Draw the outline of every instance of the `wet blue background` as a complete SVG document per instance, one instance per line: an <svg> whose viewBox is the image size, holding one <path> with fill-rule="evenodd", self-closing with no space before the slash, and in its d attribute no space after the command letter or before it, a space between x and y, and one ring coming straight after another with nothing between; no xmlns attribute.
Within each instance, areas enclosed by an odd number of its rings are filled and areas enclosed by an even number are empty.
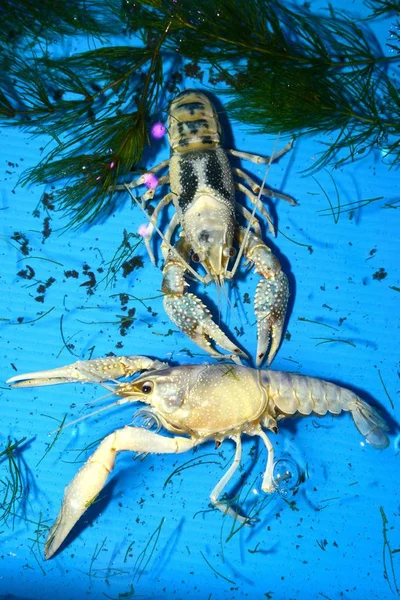
<svg viewBox="0 0 400 600"><path fill-rule="evenodd" d="M322 598L354 600L361 598L381 599L394 597L395 583L386 551L389 580L384 579L382 506L388 520L387 538L393 550L399 548L398 438L393 423L399 420L398 334L399 318L399 263L398 172L382 162L380 149L374 150L360 162L317 173L314 178L301 174L334 136L322 135L299 140L291 153L271 167L267 184L297 198L298 208L277 200L269 203L280 232L275 240L267 239L290 278L292 296L286 336L272 367L332 380L358 391L363 398L377 401L393 424L390 448L381 453L366 445L348 416L286 421L273 441L277 457L293 460L307 476L295 497L295 511L278 494L266 499L259 490L266 457L261 443L254 448L254 440L245 440L243 469L227 489L231 497L240 492L247 513L262 507L256 527L242 529L228 540L233 522L218 511L210 511L207 496L233 457L233 445L228 440L216 451L210 442L193 454L147 458L134 461L129 453L122 455L99 503L91 507L54 560L43 562L43 523L50 525L58 510L64 489L76 472L84 456L79 451L133 420L134 407L123 407L65 430L47 455L39 463L54 437L48 437L67 413L67 423L87 411L84 405L104 395L101 388L73 385L10 391L4 383L0 387L1 417L0 452L9 439L27 439L18 457L27 492L25 502L16 506L16 516L1 524L0 597L33 599L91 597L127 598L129 594L144 598L258 598L289 599ZM32 216L46 187L14 187L24 169L36 164L47 138L35 139L13 129L3 129L0 165L1 191L0 269L2 381L17 373L60 366L80 359L115 354L144 354L181 363L203 361L200 351L167 320L160 297L142 302L130 298L127 309L136 308L134 325L121 337L118 321L123 312L118 293L144 298L160 295L161 272L150 264L143 245L136 250L145 266L105 286L104 276L126 230L135 234L145 219L123 194L114 214L103 222L77 231L62 231L66 221L51 211L51 236L43 241L43 221L48 215L40 204L40 217ZM229 291L234 306L229 311L224 300L222 314L227 330L244 327L239 342L254 356L257 341L252 305L242 301L246 293L252 297L258 278L242 269L237 291ZM258 135L230 119L236 149L265 154L272 152L274 137ZM382 200L355 211L351 219L344 209L336 224L319 182L335 207L337 200L331 173L343 204L383 196ZM24 257L11 237L18 230L29 239L29 256ZM167 141L154 141L155 163L168 157ZM375 24L384 45L395 19ZM218 306L215 290L210 286L200 291L212 307ZM0 499L4 496L7 464L0 462ZM43 304L37 301L39 284L55 279L45 292ZM247 171L262 179L264 168L242 162ZM87 270L94 272L97 282L93 295L89 295ZM164 486L171 473L191 459L197 465L179 472ZM17 274L29 265L36 273L30 281ZM198 81L187 80L183 87L201 87ZM381 268L388 274L383 280L373 278ZM393 567L399 569L399 554L393 554ZM351 341L320 344L327 338ZM65 276L71 269L79 273L77 278ZM385 392L382 379L395 408Z"/></svg>

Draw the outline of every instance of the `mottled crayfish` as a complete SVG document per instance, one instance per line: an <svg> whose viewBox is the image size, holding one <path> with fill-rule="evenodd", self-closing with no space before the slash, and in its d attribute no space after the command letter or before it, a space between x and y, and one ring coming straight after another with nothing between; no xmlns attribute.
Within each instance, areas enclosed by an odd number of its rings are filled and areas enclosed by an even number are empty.
<svg viewBox="0 0 400 600"><path fill-rule="evenodd" d="M227 337L215 322L206 306L195 294L185 292L188 285L185 279L188 272L203 283L214 281L218 288L235 275L243 254L261 276L255 295L255 309L258 338L256 365L261 364L268 350L268 365L272 362L281 341L289 294L288 280L276 258L262 240L259 220L237 198L237 192L243 193L268 223L270 232L275 235L271 217L261 202L260 195L282 198L295 206L295 201L288 196L260 186L239 168L234 168L229 164L228 154L260 164L270 164L292 148L291 142L271 157L263 157L245 152L223 149L221 143L221 127L215 107L204 93L186 89L171 102L168 114L168 133L171 149L171 159L162 162L130 184L120 185L113 189L131 189L144 184L149 175L168 167L169 173L157 180L158 185L170 184L170 191L159 201L150 218L150 225L145 241L150 258L155 263L150 241L154 228L163 236L161 248L164 259L162 291L164 295L164 307L171 320L200 347L215 356L221 356L220 352L211 346L210 339L234 357L247 355ZM175 212L166 231L162 235L157 225L160 211L172 202ZM142 197L142 207L154 196L154 189L150 189ZM204 277L189 262L201 264L205 271ZM180 228L177 243L171 242L177 228ZM249 185L234 181L234 175ZM234 262L230 270L229 265L233 258Z"/></svg>

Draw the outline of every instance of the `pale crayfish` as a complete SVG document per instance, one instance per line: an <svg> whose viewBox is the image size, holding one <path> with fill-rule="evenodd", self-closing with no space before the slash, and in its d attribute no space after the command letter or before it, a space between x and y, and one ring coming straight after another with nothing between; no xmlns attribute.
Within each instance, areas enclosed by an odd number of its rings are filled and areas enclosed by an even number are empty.
<svg viewBox="0 0 400 600"><path fill-rule="evenodd" d="M218 364L184 365L172 367L165 363L142 356L108 358L77 362L69 366L11 377L7 382L18 388L72 382L92 382L99 383L133 375L140 371L145 371L130 382L115 382L114 393L120 397L112 406L139 401L149 405L148 416L175 436L166 437L143 427L127 426L108 435L86 462L66 489L62 506L45 544L45 555L48 559L55 553L78 520L102 490L110 473L113 469L117 453L126 450L141 453L183 453L208 440L214 440L218 445L228 438L236 443L236 452L232 464L211 492L211 503L217 508L244 523L248 520L218 498L241 463L241 434L260 437L264 443L268 454L266 469L262 481L262 490L267 493L274 492L273 478L274 452L272 444L264 430L278 431L277 422L294 415L301 415L350 412L359 431L372 446L383 450L389 443L386 433L388 427L384 420L374 409L352 392L332 383L300 375L269 370L257 370L234 364Z"/></svg>
<svg viewBox="0 0 400 600"><path fill-rule="evenodd" d="M268 365L272 362L280 344L289 295L288 281L277 259L262 240L260 224L254 214L256 209L266 218L271 234L275 235L271 217L259 200L261 195L281 198L294 205L295 201L288 196L260 186L240 169L231 167L227 153L259 164L270 164L292 148L291 142L269 158L249 153L223 149L221 145L221 127L216 110L206 95L194 90L187 90L178 95L171 103L168 114L168 133L172 155L130 184L118 185L114 189L127 189L137 203L130 190L145 183L163 168L169 167L169 173L156 181L158 185L170 184L170 191L158 203L152 214L145 242L151 261L156 264L149 240L155 228L163 238L161 248L164 260L162 291L164 295L164 307L171 320L200 347L212 355L221 357L221 353L211 346L210 339L235 357L247 355L226 336L212 318L208 309L196 295L186 292L185 275L189 273L203 283L215 282L218 288L235 275L242 255L253 265L262 278L258 284L255 296L255 309L258 338L256 365L261 365L269 346ZM175 212L164 235L156 225L161 210L172 202ZM252 213L236 197L236 191L242 192L255 207ZM154 195L154 189L149 189L142 197L142 209ZM190 261L201 264L206 273L203 277L190 265ZM173 245L172 238L179 225L180 229L178 241ZM242 179L249 187L234 181L233 174ZM232 269L228 270L230 260L236 256ZM248 223L247 227L239 226L238 215L243 223Z"/></svg>

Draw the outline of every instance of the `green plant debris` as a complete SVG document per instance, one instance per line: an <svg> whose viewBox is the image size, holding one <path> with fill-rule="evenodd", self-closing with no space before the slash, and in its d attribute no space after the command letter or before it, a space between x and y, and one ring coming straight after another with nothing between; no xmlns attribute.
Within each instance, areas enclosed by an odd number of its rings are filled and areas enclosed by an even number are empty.
<svg viewBox="0 0 400 600"><path fill-rule="evenodd" d="M328 194L319 182L314 176L312 177L319 187L325 196L328 202L333 219L335 224L338 223L341 211L340 197L336 183L333 178L329 171L325 171L330 176L335 188L337 204L335 210L332 204Z"/></svg>
<svg viewBox="0 0 400 600"><path fill-rule="evenodd" d="M237 374L235 369L235 365L226 365L225 368L224 372L222 373L222 377L228 377L232 378L236 380L239 380L239 378Z"/></svg>
<svg viewBox="0 0 400 600"><path fill-rule="evenodd" d="M53 440L52 441L48 446L48 447L43 455L39 461L36 465L37 466L39 465L51 450L54 446L58 439L61 434L63 427L67 417L67 413L66 413L63 418L57 430ZM47 416L45 415L40 415L43 416Z"/></svg>
<svg viewBox="0 0 400 600"><path fill-rule="evenodd" d="M22 462L21 453L23 445L27 438L24 437L19 440L12 441L9 437L6 448L0 454L0 465L5 465L6 474L2 476L0 480L2 497L0 505L1 512L0 515L0 523L7 523L9 517L14 515L17 511L17 507L27 492L24 479L22 472Z"/></svg>
<svg viewBox="0 0 400 600"><path fill-rule="evenodd" d="M127 334L127 330L133 325L136 319L135 315L137 310L133 307L134 308L130 308L126 314L118 315L114 315L118 320L108 321L90 321L90 322L79 319L77 319L79 322L88 325L94 325L105 324L118 325L120 334L121 336L125 336Z"/></svg>
<svg viewBox="0 0 400 600"><path fill-rule="evenodd" d="M380 511L382 520L382 524L383 546L382 553L384 572L384 577L387 581L391 591L400 595L400 591L398 587L397 582L393 558L393 554L387 534L389 533L387 528L388 522L383 506L380 506ZM389 561L390 565L391 577L389 575L387 568L387 551L389 554Z"/></svg>
<svg viewBox="0 0 400 600"><path fill-rule="evenodd" d="M397 292L400 292L400 288L396 286L389 286L389 288Z"/></svg>
<svg viewBox="0 0 400 600"><path fill-rule="evenodd" d="M71 336L66 340L64 335L63 328L63 320L64 316L63 313L60 317L59 327L60 331L61 339L62 339L63 345L59 352L57 356L57 358L60 356L64 349L64 348L67 349L70 354L78 358L79 358L79 355L73 352L73 346L70 342L70 340L76 335L81 332L79 331Z"/></svg>
<svg viewBox="0 0 400 600"><path fill-rule="evenodd" d="M281 494L279 494L282 500L288 505L291 510L295 512L299 512L300 509L298 508L295 500L292 500L290 501Z"/></svg>
<svg viewBox="0 0 400 600"><path fill-rule="evenodd" d="M122 600L134 597L135 593L135 591L133 585L131 584L128 591L126 592L120 593L119 592L117 597L113 597L103 592L104 596L110 599L111 600Z"/></svg>
<svg viewBox="0 0 400 600"><path fill-rule="evenodd" d="M369 199L360 200L348 203L341 205L333 206L329 209L323 209L316 211L322 216L328 216L331 214L336 214L337 216L336 223L341 213L352 213L352 217L356 210L358 210L373 203L384 199L384 196L380 196Z"/></svg>
<svg viewBox="0 0 400 600"><path fill-rule="evenodd" d="M13 248L19 252L21 252L21 248L17 246L8 240L7 238L0 236L0 240L1 240L5 242ZM25 258L30 258L28 257L27 257Z"/></svg>
<svg viewBox="0 0 400 600"><path fill-rule="evenodd" d="M163 488L165 488L175 475L187 469L198 466L210 464L216 464L222 468L224 468L220 461L212 460L214 461L204 461L203 459L209 456L215 457L215 453L207 453L197 456L187 461L183 464L177 467L167 478L164 483Z"/></svg>
<svg viewBox="0 0 400 600"><path fill-rule="evenodd" d="M35 260L39 260L49 262L55 264L59 266L64 267L64 264L48 258L37 256L30 256L28 257L23 257L19 259L16 261L17 263L23 261L30 260L28 261Z"/></svg>
<svg viewBox="0 0 400 600"><path fill-rule="evenodd" d="M262 551L258 549L260 544L260 542L258 542L254 548L255 549L248 549L248 551L250 554L254 554Z"/></svg>
<svg viewBox="0 0 400 600"><path fill-rule="evenodd" d="M298 317L298 321L306 322L315 324L323 326L334 330L338 331L339 329L331 325L323 323L319 321L312 320L302 317Z"/></svg>
<svg viewBox="0 0 400 600"><path fill-rule="evenodd" d="M163 517L160 522L160 523L150 537L144 549L140 553L137 558L135 562L134 569L134 573L133 580L137 575L138 581L142 575L145 571L155 551L160 535L163 525L166 519L167 518ZM146 557L147 551L151 547L150 553L148 557Z"/></svg>
<svg viewBox="0 0 400 600"><path fill-rule="evenodd" d="M178 330L176 330L168 329L167 333L163 333L154 331L150 332L154 335L164 337L168 337L173 335L175 333L182 333Z"/></svg>
<svg viewBox="0 0 400 600"><path fill-rule="evenodd" d="M316 541L318 545L321 549L322 551L326 551L326 547L328 544L327 540L325 539L321 540L316 540Z"/></svg>
<svg viewBox="0 0 400 600"><path fill-rule="evenodd" d="M356 344L348 340L343 339L339 338L312 338L310 339L317 340L321 340L320 342L315 345L316 346L317 346L328 343L343 343L351 346L356 348Z"/></svg>
<svg viewBox="0 0 400 600"><path fill-rule="evenodd" d="M34 319L29 321L25 321L23 320L24 318L22 317L15 322L11 322L8 324L13 325L20 325L31 324L38 321L43 318L45 317L54 310L55 306L49 309L49 310L42 314L38 317Z"/></svg>
<svg viewBox="0 0 400 600"><path fill-rule="evenodd" d="M128 262L133 256L136 250L140 245L144 239L139 234L131 233L124 229L123 232L123 239L121 243L118 247L109 263L106 263L108 268L105 277L99 282L106 281L106 286L108 286L115 282L118 272L122 269L124 264Z"/></svg>
<svg viewBox="0 0 400 600"><path fill-rule="evenodd" d="M236 582L230 579L215 569L211 563L208 560L202 551L199 552L206 563L218 578L220 578L219 577L232 584L232 585L236 585Z"/></svg>
<svg viewBox="0 0 400 600"><path fill-rule="evenodd" d="M282 360L284 360L295 364L300 365L300 362L290 358L282 357Z"/></svg>
<svg viewBox="0 0 400 600"><path fill-rule="evenodd" d="M394 404L392 400L390 395L389 394L385 384L382 377L380 370L378 368L378 374L383 387L386 394L390 402L392 409L394 409Z"/></svg>
<svg viewBox="0 0 400 600"><path fill-rule="evenodd" d="M154 296L142 298L139 298L131 294L125 294L123 295L127 298L131 299L140 303L145 307L148 312L152 312L152 310L150 306L146 304L145 305L145 301L159 299L164 297L164 294L161 294ZM114 294L109 297L112 298L119 297L122 295L120 294Z"/></svg>
<svg viewBox="0 0 400 600"><path fill-rule="evenodd" d="M96 494L96 495L85 503L85 509L89 508L89 507L102 501L106 496L103 496L99 497L99 494Z"/></svg>
<svg viewBox="0 0 400 600"><path fill-rule="evenodd" d="M67 461L64 459L62 459L62 462L75 464L78 463L82 463L86 462L86 456L84 459L80 460L79 459L81 455L85 453L86 454L93 449L98 446L100 442L105 438L102 437L98 439L88 444L88 445L81 449L77 449L69 450L69 452L79 452L73 461Z"/></svg>
<svg viewBox="0 0 400 600"><path fill-rule="evenodd" d="M29 548L33 556L43 575L47 575L42 563L43 561L42 557L39 561L38 554L41 558L43 554L42 552L41 545L42 544L41 539L45 535L47 537L50 527L50 526L46 524L48 522L42 520L42 513L39 514L39 520L36 524L37 526L34 532L37 536L33 539L29 538L32 544ZM30 522L34 522L27 519L26 520ZM37 551L36 553L35 548Z"/></svg>
<svg viewBox="0 0 400 600"><path fill-rule="evenodd" d="M278 232L291 242L299 246L307 248L311 255L313 252L313 246L309 244L306 244L298 242L295 240L291 238L281 230L279 229L278 228Z"/></svg>
<svg viewBox="0 0 400 600"><path fill-rule="evenodd" d="M398 209L400 204L400 199L398 199L390 202L386 202L384 206L382 207L385 209Z"/></svg>
<svg viewBox="0 0 400 600"><path fill-rule="evenodd" d="M125 553L125 554L123 562L126 563L132 549L135 542L133 540L129 545Z"/></svg>
<svg viewBox="0 0 400 600"><path fill-rule="evenodd" d="M91 360L92 358L92 356L96 346L94 344L92 347L88 349L88 354L86 358L86 360Z"/></svg>
<svg viewBox="0 0 400 600"><path fill-rule="evenodd" d="M96 544L94 551L92 555L89 567L88 575L91 583L92 585L92 577L95 576L93 566L94 564L97 560L100 554L103 550L105 546L107 540L106 536L100 544Z"/></svg>
<svg viewBox="0 0 400 600"><path fill-rule="evenodd" d="M225 501L228 507L235 506L236 515L242 514L246 514L246 519L238 524L237 518L229 519L231 523L230 531L225 540L228 543L244 526L257 520L258 516L269 503L273 500L274 496L273 494L259 496L252 504L249 511L243 512L243 507L256 483L259 478L257 476L248 488L246 494L241 502L240 499L245 486L245 481L241 486L239 492L236 496ZM221 528L221 540L222 538L222 530L227 520L224 518ZM256 465L262 453L259 453L254 463Z"/></svg>

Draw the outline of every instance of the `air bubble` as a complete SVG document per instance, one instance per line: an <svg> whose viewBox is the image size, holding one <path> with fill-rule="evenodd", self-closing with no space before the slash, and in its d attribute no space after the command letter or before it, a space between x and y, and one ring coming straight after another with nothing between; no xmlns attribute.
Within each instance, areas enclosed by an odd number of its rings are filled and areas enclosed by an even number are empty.
<svg viewBox="0 0 400 600"><path fill-rule="evenodd" d="M299 467L295 461L291 459L280 459L274 463L272 482L275 489L281 496L286 497L299 486L301 473Z"/></svg>

